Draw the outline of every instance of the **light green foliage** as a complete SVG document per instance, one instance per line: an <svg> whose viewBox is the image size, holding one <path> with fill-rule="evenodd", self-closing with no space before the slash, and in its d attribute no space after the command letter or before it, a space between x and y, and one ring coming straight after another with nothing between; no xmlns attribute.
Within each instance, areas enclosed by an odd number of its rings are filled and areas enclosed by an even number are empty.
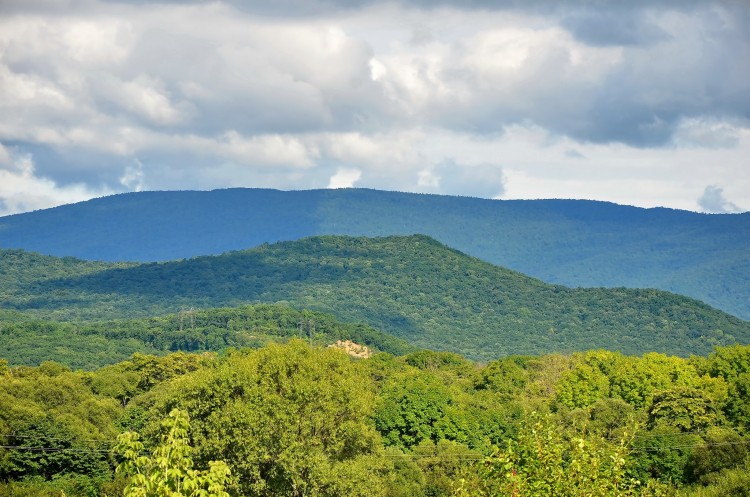
<svg viewBox="0 0 750 497"><path fill-rule="evenodd" d="M731 380L744 373L750 373L750 345L735 345L726 347L717 347L713 353L709 355L708 360L707 368L710 375L715 377L720 376L727 380Z"/></svg>
<svg viewBox="0 0 750 497"><path fill-rule="evenodd" d="M635 408L618 398L606 398L596 401L588 410L588 420L587 427L590 433L597 434L602 437L609 440L621 438L627 430L631 428L633 420L638 418Z"/></svg>
<svg viewBox="0 0 750 497"><path fill-rule="evenodd" d="M286 345L270 345L255 352L231 354L215 368L204 369L177 382L164 394L164 407L180 406L191 414L197 461L224 459L229 463L233 476L232 488L246 496L291 496L304 495L335 496L375 496L384 493L383 474L387 465L381 454L379 437L368 421L373 409L374 393L367 377L358 374L351 359L339 350L309 348L305 342L293 341Z"/></svg>
<svg viewBox="0 0 750 497"><path fill-rule="evenodd" d="M613 497L633 495L637 484L626 476L626 460L628 445L632 432L626 433L623 439L611 442L586 436L581 433L563 433L563 428L555 424L551 417L532 413L519 433L517 440L511 440L506 448L498 451L478 465L476 475L458 482L454 493L457 497L502 495L532 497L538 496L575 497L583 496L600 497Z"/></svg>
<svg viewBox="0 0 750 497"><path fill-rule="evenodd" d="M657 353L648 353L640 357L627 357L617 363L612 370L610 378L612 395L621 398L637 408L642 408L649 405L655 392L675 387L692 386L699 382L699 375L693 366L684 359Z"/></svg>
<svg viewBox="0 0 750 497"><path fill-rule="evenodd" d="M210 476L210 472L191 473L193 467L210 468L213 460L225 460L232 473L224 476L225 491L234 497L316 496L321 497L440 497L448 495L495 496L576 495L668 496L678 491L685 497L740 495L747 483L750 373L743 371L744 347L721 348L709 358L684 359L655 354L635 358L601 350L570 355L514 356L481 367L451 353L426 351L398 357L380 353L367 360L353 360L338 350L311 348L306 341L294 340L256 350L231 350L222 356L179 353L161 357L136 354L126 361L91 372L74 372L59 363L45 362L37 367L0 365L0 433L7 448L0 449L0 497L85 497L122 496L126 483L146 485L146 476L114 476L109 443L121 429L143 433L144 443L129 434L120 442L164 447L165 436L179 450L148 455L136 448L131 455L152 460L154 465L140 472L166 484L168 475ZM190 443L170 429L182 424L171 417L165 434L160 421L175 408L191 413ZM229 328L244 329L248 323L229 322ZM634 425L644 427L633 435Z"/></svg>
<svg viewBox="0 0 750 497"><path fill-rule="evenodd" d="M651 406L648 410L648 423L651 428L658 425L666 425L677 428L684 432L702 432L713 426L723 422L723 416L720 410L720 404L708 393L693 387L677 387L660 391L654 394Z"/></svg>
<svg viewBox="0 0 750 497"><path fill-rule="evenodd" d="M113 423L121 412L116 400L96 396L88 385L88 377L84 374L70 371L58 364L47 362L36 368L21 367L9 369L0 379L0 444L9 448L0 448L0 480L33 476L49 479L67 474L85 475L101 477L109 473L104 442L113 439L116 433Z"/></svg>
<svg viewBox="0 0 750 497"><path fill-rule="evenodd" d="M600 370L585 363L578 363L572 371L565 373L558 385L556 394L555 403L572 409L587 407L591 405L598 400L608 397L610 388L609 379Z"/></svg>
<svg viewBox="0 0 750 497"><path fill-rule="evenodd" d="M162 425L165 431L162 437L161 444L155 449L150 457L143 455L144 446L136 432L126 432L118 436L118 443L114 451L123 458L116 471L130 475L130 481L125 488L124 497L230 497L224 489L231 472L224 461L210 461L209 469L200 471L193 469L192 448L189 443L189 416L184 412L174 408Z"/></svg>
<svg viewBox="0 0 750 497"><path fill-rule="evenodd" d="M706 369L711 376L725 379L728 384L728 391L724 408L726 415L734 425L750 432L750 345L736 345L729 347L720 347L707 358Z"/></svg>
<svg viewBox="0 0 750 497"><path fill-rule="evenodd" d="M521 393L529 380L529 373L526 368L527 363L532 360L532 357L526 356L512 356L506 358L493 361L486 365L481 371L475 383L475 388L482 390L488 390L498 393L503 400L508 400Z"/></svg>
<svg viewBox="0 0 750 497"><path fill-rule="evenodd" d="M116 497L117 493L110 493L109 490L116 490L112 488L103 489L109 486L107 482L99 478L68 473L60 475L51 480L47 480L41 477L28 477L22 480L12 481L5 484L0 484L0 497L106 497L110 496Z"/></svg>

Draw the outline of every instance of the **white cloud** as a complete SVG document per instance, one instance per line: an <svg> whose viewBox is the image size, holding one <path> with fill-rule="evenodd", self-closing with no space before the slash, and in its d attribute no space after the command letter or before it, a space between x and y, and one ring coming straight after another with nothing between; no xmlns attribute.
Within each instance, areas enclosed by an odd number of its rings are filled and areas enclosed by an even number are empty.
<svg viewBox="0 0 750 497"><path fill-rule="evenodd" d="M124 173L119 179L121 185L125 186L128 190L137 192L144 190L144 176L143 165L139 160L135 159L133 164L126 166Z"/></svg>
<svg viewBox="0 0 750 497"><path fill-rule="evenodd" d="M690 147L719 148L731 148L737 146L739 139L739 127L727 122L715 119L699 118L689 118L683 120L678 126L675 132L674 141L677 146Z"/></svg>
<svg viewBox="0 0 750 497"><path fill-rule="evenodd" d="M224 134L216 144L218 153L223 157L244 164L264 166L309 167L313 165L313 160L318 152L313 148L309 148L298 138L278 134L247 137L241 136L237 131L231 130Z"/></svg>
<svg viewBox="0 0 750 497"><path fill-rule="evenodd" d="M697 200L698 204L705 212L712 213L732 213L741 212L742 209L724 197L723 189L714 185L710 185L705 188L702 196Z"/></svg>
<svg viewBox="0 0 750 497"><path fill-rule="evenodd" d="M8 150L0 144L0 215L6 215L51 207L62 204L72 203L112 193L109 189L94 190L82 184L77 184L62 186L47 178L37 176L31 155L14 153Z"/></svg>
<svg viewBox="0 0 750 497"><path fill-rule="evenodd" d="M361 170L353 169L339 168L333 176L332 175L327 187L332 189L341 188L352 188L360 178L362 174Z"/></svg>

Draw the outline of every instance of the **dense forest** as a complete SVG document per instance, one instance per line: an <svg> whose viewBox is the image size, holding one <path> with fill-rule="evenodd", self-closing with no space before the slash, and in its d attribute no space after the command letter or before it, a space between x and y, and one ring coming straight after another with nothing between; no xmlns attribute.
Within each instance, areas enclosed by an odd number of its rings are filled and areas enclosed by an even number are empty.
<svg viewBox="0 0 750 497"><path fill-rule="evenodd" d="M136 354L121 362L90 371L75 371L49 360L36 367L0 365L0 497L80 497L128 495L165 495L179 488L181 495L394 497L537 496L650 496L717 497L750 495L750 346L720 347L707 356L682 358L655 353L633 356L601 350L564 355L511 356L481 365L449 352L416 351L400 356L383 353L356 360L338 349L316 346L294 337L286 343L270 343L259 349L234 349L221 353L152 355Z"/></svg>
<svg viewBox="0 0 750 497"><path fill-rule="evenodd" d="M359 497L583 497L750 497L750 323L683 296L654 289L569 288L544 282L461 253L425 235L377 237L318 236L222 254L165 262L99 262L0 248L0 497Z"/></svg>
<svg viewBox="0 0 750 497"><path fill-rule="evenodd" d="M37 255L15 250L0 251L0 307L59 321L85 321L176 314L181 308L206 309L258 303L280 304L332 314L342 321L364 323L380 331L397 336L418 347L456 352L476 360L491 360L505 355L568 352L604 347L632 355L653 351L679 355L708 354L713 346L750 342L750 324L688 298L656 290L600 289L573 289L549 284L468 256L419 234L411 237L357 238L338 236L316 237L220 255L165 263L129 264L108 264Z"/></svg>
<svg viewBox="0 0 750 497"><path fill-rule="evenodd" d="M258 348L272 342L284 341L294 337L304 339L312 345L327 345L342 341L354 342L371 350L399 355L418 350L405 341L379 331L367 325L344 323L327 314L311 311L298 311L286 305L257 304L232 308L198 310L186 308L175 314L150 318L110 320L95 322L60 322L37 319L14 311L0 311L0 358L4 358L11 365L36 366L46 361L53 361L71 369L92 370L128 359L134 353L164 356L171 352L222 352L231 348Z"/></svg>
<svg viewBox="0 0 750 497"><path fill-rule="evenodd" d="M207 192L142 192L117 195L61 207L0 218L0 248L21 248L46 254L106 260L161 261L219 253L315 235L332 234L371 236L425 234L468 254L549 282L574 287L604 287L657 288L693 297L746 320L750 319L750 263L746 254L750 241L750 213L731 215L708 215L668 209L644 209L601 202L565 200L510 201L352 189L284 192L258 189L230 189Z"/></svg>
<svg viewBox="0 0 750 497"><path fill-rule="evenodd" d="M14 250L0 251L0 307L56 321L85 321L176 314L182 309L206 309L260 303L279 304L331 314L344 322L363 323L422 348L456 352L476 360L489 360L512 354L535 354L605 348L633 355L653 351L685 356L710 353L713 346L750 342L750 324L691 299L658 290L604 289L574 289L546 283L462 254L428 237L419 235L410 237L358 238L339 236L315 237L214 256L164 263L126 264L96 263L69 258L57 258Z"/></svg>

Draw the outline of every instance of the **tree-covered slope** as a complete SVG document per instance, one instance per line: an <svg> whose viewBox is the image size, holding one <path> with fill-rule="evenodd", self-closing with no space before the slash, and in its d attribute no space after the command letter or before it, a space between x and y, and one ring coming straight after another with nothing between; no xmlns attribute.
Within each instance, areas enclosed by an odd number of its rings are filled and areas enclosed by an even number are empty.
<svg viewBox="0 0 750 497"><path fill-rule="evenodd" d="M362 324L342 323L330 315L317 312L296 310L284 305L259 304L238 307L199 310L184 309L174 314L148 318L111 320L96 322L61 322L37 319L17 312L0 310L0 358L5 359L12 365L38 365L45 361L54 361L74 369L90 370L125 360L135 353L161 355L177 351L190 352L223 351L229 348L258 348L270 342L283 342L297 336L317 346L326 346L341 341L350 341L369 348L371 352L382 351L398 355L414 350L407 342Z"/></svg>
<svg viewBox="0 0 750 497"><path fill-rule="evenodd" d="M428 237L419 235L370 239L338 236L314 237L215 256L170 262L111 268L82 275L41 280L7 294L3 307L34 313L38 316L62 319L91 319L144 316L175 312L182 307L203 308L240 305L251 302L288 303L294 307L330 313L347 322L363 322L425 348L456 351L481 360L505 355L606 348L631 353L657 351L675 354L707 353L715 345L750 342L750 324L691 299L657 290L597 289L573 289L549 284L462 254ZM61 260L47 258L52 267ZM24 265L16 261L16 271Z"/></svg>
<svg viewBox="0 0 750 497"><path fill-rule="evenodd" d="M117 195L61 207L0 218L0 247L19 248L54 255L67 255L96 260L158 261L218 253L319 234L342 234L358 236L406 235L421 232L471 255L549 282L573 286L595 286L645 288L657 288L691 296L745 319L750 319L750 213L731 215L710 215L667 209L644 209L601 202L565 200L505 201L354 189L287 192L257 189L232 189L207 192L145 192Z"/></svg>

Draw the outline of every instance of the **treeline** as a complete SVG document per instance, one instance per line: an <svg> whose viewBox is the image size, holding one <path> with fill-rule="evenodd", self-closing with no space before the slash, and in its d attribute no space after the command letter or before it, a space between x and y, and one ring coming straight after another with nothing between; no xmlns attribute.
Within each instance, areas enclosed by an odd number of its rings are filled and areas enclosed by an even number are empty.
<svg viewBox="0 0 750 497"><path fill-rule="evenodd" d="M343 323L331 315L312 311L300 311L283 304L258 304L238 307L201 310L183 308L180 312L159 317L95 322L60 322L36 319L21 313L0 310L0 357L4 357L11 365L38 365L45 361L53 361L73 369L91 370L125 360L135 353L157 355L165 355L172 352L222 352L229 348L259 348L271 342L283 342L295 337L303 339L314 345L326 345L341 340L350 340L374 350L402 355L417 349L403 340L381 332L367 325Z"/></svg>
<svg viewBox="0 0 750 497"><path fill-rule="evenodd" d="M135 354L130 359L89 372L71 370L51 361L35 367L0 364L0 496L120 496L131 477L112 470L126 455L113 449L118 433L138 431L144 444L140 452L144 465L162 438L163 421L176 408L190 416L187 436L195 469L208 469L211 461L225 461L230 471L225 487L231 496L354 496L410 497L523 495L528 496L658 496L709 497L749 495L750 481L750 346L722 347L706 357L681 358L652 353L638 357L600 350L569 355L513 356L481 365L455 354L422 350L401 356L383 353L355 361L340 350L312 346L297 338L285 344L271 344L259 349L232 350L220 355L175 353L163 357Z"/></svg>
<svg viewBox="0 0 750 497"><path fill-rule="evenodd" d="M181 308L208 308L261 303L288 302L291 306L332 314L342 321L364 323L423 348L456 352L476 360L490 360L509 354L536 354L606 348L633 355L653 351L679 355L707 354L716 346L750 342L750 324L692 299L657 290L604 289L574 289L553 285L474 259L422 235L374 239L328 236L262 246L252 250L166 263L108 267L97 270L82 261L57 259L10 251L0 258L0 307L48 319L71 321L145 317L176 312ZM1 278L9 266L16 278Z"/></svg>

